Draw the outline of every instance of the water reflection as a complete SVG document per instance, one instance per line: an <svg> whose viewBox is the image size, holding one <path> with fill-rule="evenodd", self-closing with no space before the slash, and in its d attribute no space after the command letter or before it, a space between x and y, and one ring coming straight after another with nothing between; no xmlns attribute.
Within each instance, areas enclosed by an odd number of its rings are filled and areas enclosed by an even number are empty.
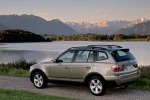
<svg viewBox="0 0 150 100"><path fill-rule="evenodd" d="M36 61L38 62L51 60L57 57L60 53L61 52L54 52L40 51L25 51L11 50L0 50L0 62L3 63L1 62L5 63L9 62L13 62L21 58L22 57L26 59L28 61Z"/></svg>

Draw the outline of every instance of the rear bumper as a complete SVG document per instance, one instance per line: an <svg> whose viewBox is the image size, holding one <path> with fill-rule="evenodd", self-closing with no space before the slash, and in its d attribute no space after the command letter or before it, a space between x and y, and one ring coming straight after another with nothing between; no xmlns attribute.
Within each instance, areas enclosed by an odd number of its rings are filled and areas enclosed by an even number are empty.
<svg viewBox="0 0 150 100"><path fill-rule="evenodd" d="M137 71L135 72L130 74L126 74L117 76L104 76L105 80L108 81L115 81L118 85L126 83L134 82L135 81L139 78L141 73L139 72L141 71Z"/></svg>

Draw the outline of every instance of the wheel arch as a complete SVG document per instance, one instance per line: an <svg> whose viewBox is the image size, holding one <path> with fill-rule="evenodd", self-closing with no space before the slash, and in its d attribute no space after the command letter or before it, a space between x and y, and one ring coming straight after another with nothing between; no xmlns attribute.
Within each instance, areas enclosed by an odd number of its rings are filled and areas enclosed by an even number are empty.
<svg viewBox="0 0 150 100"><path fill-rule="evenodd" d="M32 81L34 73L37 72L41 72L46 78L47 80L47 77L44 72L40 69L34 69L30 74L30 81L33 82L33 79Z"/></svg>
<svg viewBox="0 0 150 100"><path fill-rule="evenodd" d="M104 82L106 82L105 78L100 74L96 72L91 72L93 73L90 73L85 77L84 82L87 83L88 83L88 82L92 77L97 76L101 78Z"/></svg>

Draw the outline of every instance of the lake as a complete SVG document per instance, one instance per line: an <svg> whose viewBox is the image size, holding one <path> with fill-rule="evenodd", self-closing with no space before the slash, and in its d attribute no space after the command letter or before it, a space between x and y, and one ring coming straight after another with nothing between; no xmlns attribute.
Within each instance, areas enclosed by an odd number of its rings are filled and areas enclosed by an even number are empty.
<svg viewBox="0 0 150 100"><path fill-rule="evenodd" d="M133 55L137 58L139 65L150 65L150 42L98 42L80 41L58 41L54 42L45 42L27 43L0 43L0 63L4 63L11 62L18 60L20 57L24 57L27 61L35 60L38 62L47 61L51 60L55 58L64 51L70 47L81 46L93 45L103 44L115 45L119 45L126 48L129 48Z"/></svg>

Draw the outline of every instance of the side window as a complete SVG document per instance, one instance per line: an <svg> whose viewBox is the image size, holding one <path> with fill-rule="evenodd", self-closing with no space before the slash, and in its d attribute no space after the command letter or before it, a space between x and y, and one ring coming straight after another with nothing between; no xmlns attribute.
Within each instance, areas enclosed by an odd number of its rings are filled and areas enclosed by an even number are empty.
<svg viewBox="0 0 150 100"><path fill-rule="evenodd" d="M76 62L87 62L88 60L89 52L91 51L78 51L75 61Z"/></svg>
<svg viewBox="0 0 150 100"><path fill-rule="evenodd" d="M97 61L104 60L108 58L105 52L99 52L101 51L97 52Z"/></svg>
<svg viewBox="0 0 150 100"><path fill-rule="evenodd" d="M69 51L67 52L66 52L59 57L58 60L62 60L64 62L71 62L74 55L75 51Z"/></svg>

